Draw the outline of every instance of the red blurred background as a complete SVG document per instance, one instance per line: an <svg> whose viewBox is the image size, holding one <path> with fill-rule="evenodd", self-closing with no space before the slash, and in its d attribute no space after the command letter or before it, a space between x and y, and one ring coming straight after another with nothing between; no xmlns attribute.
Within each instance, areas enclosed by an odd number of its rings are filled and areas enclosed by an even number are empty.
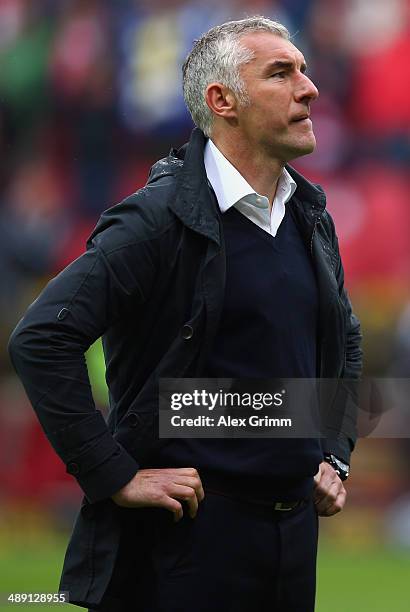
<svg viewBox="0 0 410 612"><path fill-rule="evenodd" d="M322 94L312 109L318 144L315 154L299 160L294 166L325 188L338 231L349 291L362 322L365 339L365 373L370 376L410 377L410 173L410 0L233 0L200 2L196 0L124 0L115 3L104 0L0 0L0 280L0 493L2 504L0 519L6 526L13 512L42 511L57 528L69 528L81 492L48 445L7 359L6 342L16 322L48 280L85 249L85 242L101 212L144 184L151 163L188 139L192 125L181 96L181 64L194 39L210 27L228 19L258 13L280 20L291 30L295 44L305 53L309 73ZM407 494L410 484L410 440L359 441L349 488L353 534L366 523L368 538L390 538L392 533L383 527L386 514ZM105 410L103 371L98 352L92 353L89 362L98 406ZM403 532L398 524L398 540L410 547L410 528ZM370 510L379 512L371 530L367 520Z"/></svg>

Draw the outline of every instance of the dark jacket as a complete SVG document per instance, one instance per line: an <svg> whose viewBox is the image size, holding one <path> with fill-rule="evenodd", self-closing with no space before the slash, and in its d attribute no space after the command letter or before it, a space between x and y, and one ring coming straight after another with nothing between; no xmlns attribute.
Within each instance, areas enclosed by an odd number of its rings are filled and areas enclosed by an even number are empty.
<svg viewBox="0 0 410 612"><path fill-rule="evenodd" d="M85 497L66 556L61 588L70 591L71 601L93 606L100 600L111 574L118 543L122 511L108 498L132 478L139 467L149 466L150 460L161 442L157 437L158 381L161 377L198 377L216 332L223 303L225 276L225 251L217 203L208 185L203 160L204 135L196 128L189 143L153 166L146 186L103 214L87 244L87 251L50 282L16 327L9 344L11 358L50 442L84 491ZM360 328L344 288L343 272L333 222L325 207L325 196L321 188L310 183L293 169L288 167L298 186L290 208L309 246L316 272L319 292L319 353L318 374L324 378L357 378L361 372ZM100 411L95 410L84 357L86 349L103 334L111 410L107 425ZM323 448L348 461L356 439L336 432L323 442Z"/></svg>

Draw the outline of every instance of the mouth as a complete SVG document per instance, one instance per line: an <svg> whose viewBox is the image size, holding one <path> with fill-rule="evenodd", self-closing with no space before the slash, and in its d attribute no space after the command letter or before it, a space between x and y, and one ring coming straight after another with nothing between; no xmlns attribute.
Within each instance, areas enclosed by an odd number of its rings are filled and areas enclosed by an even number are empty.
<svg viewBox="0 0 410 612"><path fill-rule="evenodd" d="M312 122L309 116L310 115L304 115L295 118L291 120L291 123L297 123L303 125L307 125L312 126Z"/></svg>
<svg viewBox="0 0 410 612"><path fill-rule="evenodd" d="M292 119L291 122L300 122L308 120L310 121L310 115L306 113L297 116Z"/></svg>

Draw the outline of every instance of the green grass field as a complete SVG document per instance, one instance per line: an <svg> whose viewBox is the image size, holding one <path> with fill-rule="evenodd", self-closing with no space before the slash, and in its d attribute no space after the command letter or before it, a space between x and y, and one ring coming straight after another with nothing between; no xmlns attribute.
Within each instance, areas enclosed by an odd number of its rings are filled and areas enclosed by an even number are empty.
<svg viewBox="0 0 410 612"><path fill-rule="evenodd" d="M410 553L405 554L397 551L378 550L363 552L350 552L332 549L325 541L320 548L318 570L318 583L317 612L385 612L389 609L393 612L408 612L410 608ZM7 546L0 549L0 579L2 596L9 592L55 592L62 563L66 539L53 536L36 543L32 541L25 545L14 542L12 547ZM24 612L33 612L33 610L81 610L77 607L69 605L14 605L1 603L0 611L9 612L14 609Z"/></svg>
<svg viewBox="0 0 410 612"><path fill-rule="evenodd" d="M408 612L410 608L410 554L392 550L375 550L371 552L356 552L336 551L324 545L320 549L318 568L317 612L385 612L389 610L393 612Z"/></svg>

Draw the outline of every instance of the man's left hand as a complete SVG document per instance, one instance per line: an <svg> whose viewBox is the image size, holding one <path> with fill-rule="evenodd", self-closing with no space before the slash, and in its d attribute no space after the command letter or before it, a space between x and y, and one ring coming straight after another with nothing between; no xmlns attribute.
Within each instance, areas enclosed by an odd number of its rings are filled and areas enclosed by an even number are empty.
<svg viewBox="0 0 410 612"><path fill-rule="evenodd" d="M314 501L318 515L321 516L331 516L338 513L343 509L346 499L347 494L342 482L337 473L331 465L326 462L322 462L319 467L319 471L314 478L315 482Z"/></svg>

